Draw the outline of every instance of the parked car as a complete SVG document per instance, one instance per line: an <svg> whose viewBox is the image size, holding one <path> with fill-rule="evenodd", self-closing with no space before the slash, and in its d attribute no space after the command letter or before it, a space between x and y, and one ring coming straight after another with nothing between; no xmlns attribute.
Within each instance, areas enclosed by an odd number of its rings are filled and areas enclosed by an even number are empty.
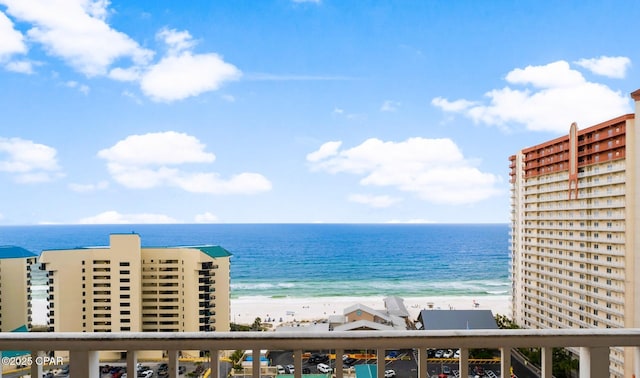
<svg viewBox="0 0 640 378"><path fill-rule="evenodd" d="M185 374L187 369L186 370L186 366L179 366L178 369L178 374L181 375Z"/></svg>
<svg viewBox="0 0 640 378"><path fill-rule="evenodd" d="M276 370L277 374L286 374L285 368L281 365L276 365Z"/></svg>
<svg viewBox="0 0 640 378"><path fill-rule="evenodd" d="M155 373L151 370L144 370L139 372L138 373L138 378L152 378L154 374Z"/></svg>
<svg viewBox="0 0 640 378"><path fill-rule="evenodd" d="M451 374L451 368L449 366L445 365L444 365L442 369L442 373L447 375Z"/></svg>
<svg viewBox="0 0 640 378"><path fill-rule="evenodd" d="M442 350L437 350L435 354L435 358L441 358L443 357L444 351Z"/></svg>
<svg viewBox="0 0 640 378"><path fill-rule="evenodd" d="M311 369L307 367L305 367L302 369L302 373L305 374L311 374Z"/></svg>
<svg viewBox="0 0 640 378"><path fill-rule="evenodd" d="M452 358L454 354L454 351L450 349L448 349L448 350L444 352L442 357L445 358Z"/></svg>
<svg viewBox="0 0 640 378"><path fill-rule="evenodd" d="M396 374L395 370L391 369L387 370L385 370L385 378L393 378L397 375Z"/></svg>
<svg viewBox="0 0 640 378"><path fill-rule="evenodd" d="M325 354L317 353L315 353L311 355L308 360L308 363L323 363L329 361L329 357Z"/></svg>
<svg viewBox="0 0 640 378"><path fill-rule="evenodd" d="M454 354L453 358L459 359L460 357L460 349L457 349Z"/></svg>
<svg viewBox="0 0 640 378"><path fill-rule="evenodd" d="M318 372L323 373L329 373L333 370L329 366L323 363L321 363L316 366Z"/></svg>
<svg viewBox="0 0 640 378"><path fill-rule="evenodd" d="M386 357L391 359L392 358L397 358L399 354L399 352L397 351L389 351Z"/></svg>
<svg viewBox="0 0 640 378"><path fill-rule="evenodd" d="M352 358L348 357L347 359L343 360L343 364L346 366L350 366L357 362L357 359Z"/></svg>
<svg viewBox="0 0 640 378"><path fill-rule="evenodd" d="M149 366L144 365L144 366L139 364L139 366L137 368L138 373L141 373L147 371L152 371L151 367Z"/></svg>
<svg viewBox="0 0 640 378"><path fill-rule="evenodd" d="M485 375L485 374L484 370L482 366L475 366L474 370L474 374L481 377Z"/></svg>
<svg viewBox="0 0 640 378"><path fill-rule="evenodd" d="M290 365L286 365L286 369L289 375L290 374L294 374L295 370L294 365L288 364Z"/></svg>

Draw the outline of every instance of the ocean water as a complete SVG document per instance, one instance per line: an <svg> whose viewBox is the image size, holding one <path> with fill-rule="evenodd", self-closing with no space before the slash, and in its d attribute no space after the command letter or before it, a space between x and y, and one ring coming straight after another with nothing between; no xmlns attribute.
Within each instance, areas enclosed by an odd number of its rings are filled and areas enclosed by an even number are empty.
<svg viewBox="0 0 640 378"><path fill-rule="evenodd" d="M13 245L25 248L38 254L43 250L109 245L109 233L138 232L143 246L173 246L211 244L220 245L231 252L231 294L233 298L250 297L284 297L301 298L334 296L357 297L398 295L404 297L505 295L509 293L509 229L507 224L474 225L426 224L415 225L379 224L180 224L176 225L98 225L6 226L0 227L0 245ZM34 298L45 298L46 289L44 273L35 270L32 277Z"/></svg>

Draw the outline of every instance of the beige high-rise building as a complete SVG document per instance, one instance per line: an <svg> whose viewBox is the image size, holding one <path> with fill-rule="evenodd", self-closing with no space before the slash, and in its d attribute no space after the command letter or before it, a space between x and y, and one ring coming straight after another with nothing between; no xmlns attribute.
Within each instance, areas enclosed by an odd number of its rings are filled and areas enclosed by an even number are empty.
<svg viewBox="0 0 640 378"><path fill-rule="evenodd" d="M230 331L230 252L218 246L162 247L142 247L139 234L111 234L109 247L96 247L67 250L47 250L42 252L40 261L48 276L49 330L57 332L128 332L187 332Z"/></svg>
<svg viewBox="0 0 640 378"><path fill-rule="evenodd" d="M21 247L9 246L0 246L0 332L7 332L15 331L19 329L24 330L31 328L31 265L36 263L37 255Z"/></svg>
<svg viewBox="0 0 640 378"><path fill-rule="evenodd" d="M568 135L525 149L510 157L511 179L511 237L513 297L513 320L520 326L526 328L603 328L640 327L640 257L635 257L640 248L640 135L635 129L640 118L640 89L631 94L636 111L583 129L571 124ZM633 373L633 353L630 349L612 348L610 355L611 377L630 377Z"/></svg>

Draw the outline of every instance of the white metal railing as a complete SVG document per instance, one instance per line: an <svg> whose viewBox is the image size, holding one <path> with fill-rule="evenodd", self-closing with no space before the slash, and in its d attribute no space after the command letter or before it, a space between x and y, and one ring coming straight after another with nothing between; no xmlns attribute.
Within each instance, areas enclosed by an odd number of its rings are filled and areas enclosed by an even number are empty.
<svg viewBox="0 0 640 378"><path fill-rule="evenodd" d="M201 350L210 352L211 378L220 378L219 352L226 350L252 350L254 355L259 355L260 350L292 350L294 355L295 378L301 378L303 350L335 350L338 357L347 349L368 349L377 351L378 377L384 377L386 349L416 349L418 357L418 378L427 378L427 348L460 348L459 371L461 377L468 377L468 350L476 348L500 349L501 353L500 370L503 378L509 376L512 347L542 347L542 361L541 378L551 378L551 348L556 347L571 347L580 349L580 378L600 378L609 376L609 347L634 347L635 375L640 377L640 329L628 329L466 330L438 331L370 331L316 332L303 333L295 332L227 332L199 333L141 333L137 332L115 333L0 333L0 350L23 350L32 351L32 356L42 356L44 351L69 351L70 370L75 378L99 378L98 351L127 350L127 371L135 371L137 350L158 350L167 351L170 378L178 378L178 350ZM31 376L42 377L42 366L34 363L31 367ZM260 359L255 358L252 378L260 378ZM342 361L339 357L336 362L336 378L342 378Z"/></svg>

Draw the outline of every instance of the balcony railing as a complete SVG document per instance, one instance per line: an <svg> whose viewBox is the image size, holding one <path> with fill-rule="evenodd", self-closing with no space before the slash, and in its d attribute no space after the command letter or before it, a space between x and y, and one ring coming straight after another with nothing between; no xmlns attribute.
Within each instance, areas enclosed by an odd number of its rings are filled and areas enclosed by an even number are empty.
<svg viewBox="0 0 640 378"><path fill-rule="evenodd" d="M501 353L500 370L503 378L509 378L511 355L511 349L522 347L541 347L542 366L540 374L542 378L551 378L552 347L569 347L578 348L580 352L580 378L596 378L609 377L609 347L632 347L635 361L635 376L640 377L640 329L575 329L549 330L469 330L447 331L362 331L340 332L229 332L207 333L34 333L0 333L0 350L23 350L32 351L33 362L46 351L69 351L70 370L75 378L99 378L98 351L127 350L127 371L135 371L137 351L148 350L161 350L167 352L170 378L178 378L178 350L201 350L210 352L211 378L220 378L220 350L252 350L254 355L259 355L260 350L293 350L294 356L295 378L301 378L303 352L309 350L334 350L337 356L350 349L377 350L377 377L384 377L386 350L413 349L417 351L418 361L417 378L427 378L427 348L460 348L459 377L467 377L469 373L468 363L469 349L482 348L499 349ZM342 359L335 360L335 378L343 378ZM260 378L260 358L253 361L252 378ZM31 367L31 377L42 377L42 366L34 363Z"/></svg>

